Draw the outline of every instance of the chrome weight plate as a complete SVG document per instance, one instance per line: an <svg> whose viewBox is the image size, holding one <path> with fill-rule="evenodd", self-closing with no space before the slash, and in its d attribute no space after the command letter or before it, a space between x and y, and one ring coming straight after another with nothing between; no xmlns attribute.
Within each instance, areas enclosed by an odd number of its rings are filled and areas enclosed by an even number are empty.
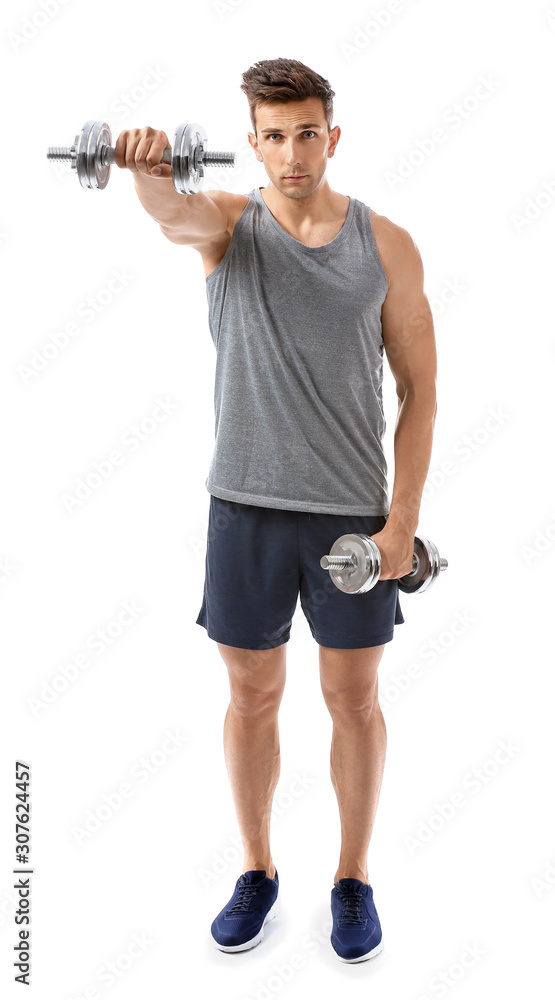
<svg viewBox="0 0 555 1000"><path fill-rule="evenodd" d="M422 593L429 588L440 572L440 559L439 552L434 543L425 538L414 537L413 570L399 579L399 589L406 593Z"/></svg>
<svg viewBox="0 0 555 1000"><path fill-rule="evenodd" d="M371 537L363 534L348 533L337 538L329 552L329 556L338 556L351 557L351 565L345 568L330 567L329 571L334 584L343 592L351 594L364 593L371 589L378 580L381 570L381 557L378 547Z"/></svg>
<svg viewBox="0 0 555 1000"><path fill-rule="evenodd" d="M109 181L111 165L102 162L102 147L111 145L111 132L109 126L104 122L89 120L84 125L79 136L75 140L76 153L75 158L75 165L80 183L84 188L93 189L104 189Z"/></svg>
<svg viewBox="0 0 555 1000"><path fill-rule="evenodd" d="M175 188L180 194L192 194L200 190L203 176L203 166L202 155L207 138L206 132L200 124L180 124L176 130L172 150L172 177Z"/></svg>

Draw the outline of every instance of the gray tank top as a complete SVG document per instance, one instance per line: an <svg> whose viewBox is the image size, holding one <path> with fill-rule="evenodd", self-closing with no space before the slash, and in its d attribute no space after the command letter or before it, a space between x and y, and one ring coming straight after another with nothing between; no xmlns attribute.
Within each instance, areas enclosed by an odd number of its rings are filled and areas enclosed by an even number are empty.
<svg viewBox="0 0 555 1000"><path fill-rule="evenodd" d="M285 231L266 206L259 188L255 188L234 228L229 247L217 267L206 278L210 331L217 353L214 392L215 420L215 448L205 485L209 493L222 499L266 507L337 514L388 515L387 463L382 446L385 424L382 400L383 349L381 307L389 285L374 240L369 207L352 196L344 226L329 244L309 248Z"/></svg>

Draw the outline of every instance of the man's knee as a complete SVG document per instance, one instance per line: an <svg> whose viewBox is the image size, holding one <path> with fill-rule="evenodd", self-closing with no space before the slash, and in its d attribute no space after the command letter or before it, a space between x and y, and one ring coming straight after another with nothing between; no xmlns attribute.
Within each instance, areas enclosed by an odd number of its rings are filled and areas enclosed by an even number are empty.
<svg viewBox="0 0 555 1000"><path fill-rule="evenodd" d="M320 655L320 675L322 692L328 709L333 717L343 717L356 720L365 718L379 710L378 695L378 667L384 649L384 645L365 649L346 650L322 648Z"/></svg>
<svg viewBox="0 0 555 1000"><path fill-rule="evenodd" d="M230 703L235 713L245 718L266 715L277 714L281 700L282 692L273 690L271 691L236 685L230 685Z"/></svg>
<svg viewBox="0 0 555 1000"><path fill-rule="evenodd" d="M240 715L247 716L277 712L283 693L285 682L285 647L262 650L253 650L227 646L217 643L228 670L230 687L230 701L235 711Z"/></svg>
<svg viewBox="0 0 555 1000"><path fill-rule="evenodd" d="M375 711L379 710L377 684L368 685L363 688L343 689L339 691L331 691L323 689L323 696L331 716L335 719L343 719L350 721L365 720Z"/></svg>

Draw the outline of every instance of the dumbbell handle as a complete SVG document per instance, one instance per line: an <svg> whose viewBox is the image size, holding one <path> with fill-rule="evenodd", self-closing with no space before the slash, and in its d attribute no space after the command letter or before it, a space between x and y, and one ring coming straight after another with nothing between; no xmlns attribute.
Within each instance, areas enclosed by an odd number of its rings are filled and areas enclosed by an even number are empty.
<svg viewBox="0 0 555 1000"><path fill-rule="evenodd" d="M344 569L355 566L356 562L356 556L352 554L349 556L329 555L325 555L321 558L320 563L321 568L326 569ZM444 571L448 567L448 562L446 558L440 556L439 563L439 567L440 571ZM418 566L418 559L413 552L413 572Z"/></svg>
<svg viewBox="0 0 555 1000"><path fill-rule="evenodd" d="M198 159L205 165L222 166L233 165L235 154L230 152L214 151L203 150ZM68 160L72 160L75 150L71 147L49 147L47 151L47 158L60 161ZM115 148L107 145L101 145L100 150L101 162L103 166L116 164L115 157ZM172 164L172 147L166 147L163 152L162 162Z"/></svg>
<svg viewBox="0 0 555 1000"><path fill-rule="evenodd" d="M102 165L114 164L117 165L115 159L115 147L107 146L103 146L101 152ZM162 161L160 162L171 163L172 159L172 151L171 147L166 147L163 152Z"/></svg>
<svg viewBox="0 0 555 1000"><path fill-rule="evenodd" d="M354 554L349 555L351 556L325 555L321 558L320 563L321 568L326 569L344 569L352 567L356 564L356 558ZM418 562L416 555L413 552L413 570L417 568ZM443 559L439 561L447 565L447 561Z"/></svg>
<svg viewBox="0 0 555 1000"><path fill-rule="evenodd" d="M212 151L203 150L198 159L205 165L224 166L233 164L235 154L230 152ZM115 147L106 146L102 148L102 159L104 164L115 164ZM166 147L163 152L162 162L167 163L172 163L172 147Z"/></svg>

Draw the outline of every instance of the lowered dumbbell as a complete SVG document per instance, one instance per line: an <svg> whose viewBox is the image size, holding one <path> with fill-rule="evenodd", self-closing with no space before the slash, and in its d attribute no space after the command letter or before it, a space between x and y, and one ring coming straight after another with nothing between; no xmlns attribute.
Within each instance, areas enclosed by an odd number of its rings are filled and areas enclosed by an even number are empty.
<svg viewBox="0 0 555 1000"><path fill-rule="evenodd" d="M164 150L162 162L171 163L173 183L177 192L183 194L193 194L201 189L205 166L234 166L236 154L229 152L209 152L204 148L208 137L200 124L180 124L176 130L172 147ZM48 147L46 158L61 161L71 161L71 168L75 169L82 187L92 189L105 189L109 179L111 164L115 163L115 149L111 144L112 140L110 128L105 122L91 120L86 122L71 147Z"/></svg>
<svg viewBox="0 0 555 1000"><path fill-rule="evenodd" d="M329 571L331 579L340 590L346 593L356 594L368 592L378 582L381 571L381 556L379 548L369 535L352 533L340 536L333 544L330 553L320 558L320 567ZM448 567L447 559L441 557L434 543L427 539L414 536L413 567L411 572L398 579L399 589L406 593L421 593L430 587L441 571Z"/></svg>

